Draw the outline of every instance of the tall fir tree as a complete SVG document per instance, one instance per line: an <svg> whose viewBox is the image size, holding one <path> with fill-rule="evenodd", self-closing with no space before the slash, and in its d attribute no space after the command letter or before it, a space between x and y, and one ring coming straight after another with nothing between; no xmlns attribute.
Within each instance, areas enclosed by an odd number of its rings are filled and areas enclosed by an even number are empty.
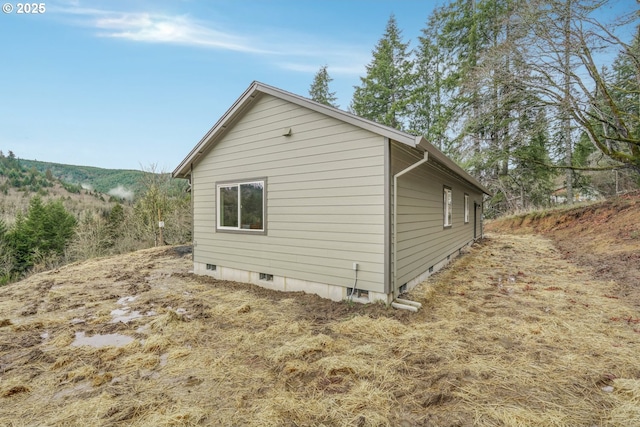
<svg viewBox="0 0 640 427"><path fill-rule="evenodd" d="M405 129L408 121L414 78L413 69L413 62L410 56L409 43L403 42L401 32L398 28L395 16L391 14L384 34L377 44L373 52L373 60L366 66L367 72L366 77L361 77L361 85L355 87L350 109L354 113L362 117L399 129Z"/></svg>
<svg viewBox="0 0 640 427"><path fill-rule="evenodd" d="M420 134L442 151L452 157L458 157L450 145L450 139L447 134L453 111L447 101L449 92L445 86L444 81L449 65L447 61L445 49L441 45L443 23L440 14L440 10L436 9L429 18L426 26L422 31L416 51L415 78L415 84L410 107L410 131Z"/></svg>
<svg viewBox="0 0 640 427"><path fill-rule="evenodd" d="M336 108L340 107L336 103L337 97L335 96L335 92L330 91L329 85L333 80L330 76L327 70L327 65L322 65L314 77L314 79L310 87L309 92L310 98L314 101Z"/></svg>

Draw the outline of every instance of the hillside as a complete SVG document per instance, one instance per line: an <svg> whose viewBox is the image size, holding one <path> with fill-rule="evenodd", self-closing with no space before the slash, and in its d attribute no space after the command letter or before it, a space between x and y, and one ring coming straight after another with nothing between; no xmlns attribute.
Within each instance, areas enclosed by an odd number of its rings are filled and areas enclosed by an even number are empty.
<svg viewBox="0 0 640 427"><path fill-rule="evenodd" d="M27 167L9 151L9 155L5 156L0 150L0 192L2 196L0 200L0 220L9 225L13 224L17 214L25 214L32 196L37 195L45 200L62 200L65 208L79 218L83 212L110 212L112 198L108 195L97 192L82 189L79 185L75 185L59 179L45 172L41 172L34 167Z"/></svg>
<svg viewBox="0 0 640 427"><path fill-rule="evenodd" d="M83 188L97 191L101 193L114 195L125 198L132 199L136 193L141 190L140 183L145 172L136 170L108 169L86 166L68 165L41 161L20 159L19 162L27 168L34 168L44 174L48 169L53 176L65 182L82 186Z"/></svg>
<svg viewBox="0 0 640 427"><path fill-rule="evenodd" d="M94 191L130 201L144 192L144 186L145 176L153 172L138 170L116 169L107 169L95 167L70 165L32 160L19 159L20 163L27 168L34 168L44 174L49 170L54 177L64 182L76 185L88 190ZM176 193L184 192L187 186L186 180L180 179L170 179L170 188ZM168 177L168 173L160 172L160 175Z"/></svg>
<svg viewBox="0 0 640 427"><path fill-rule="evenodd" d="M78 263L35 275L0 289L0 425L99 426L195 426L199 425L288 426L633 426L640 417L640 312L636 301L623 295L634 287L601 270L601 262L590 266L579 245L560 250L550 238L516 227L516 218L490 224L493 231L453 264L414 289L408 297L423 303L423 309L415 314L381 306L337 303L298 293L281 293L252 286L191 275L190 247L164 247ZM637 228L638 205L636 196L583 208L578 220L570 220L573 210L544 214L541 222L525 218L529 230L539 227L571 241L579 227L594 241L623 242L626 253L639 253L634 228L612 229L630 212ZM497 232L500 227L517 233Z"/></svg>
<svg viewBox="0 0 640 427"><path fill-rule="evenodd" d="M517 215L490 222L485 226L488 232L505 232L519 234L539 233L550 238L565 258L580 265L595 268L595 276L601 279L616 281L617 285L617 295L640 307L640 190L598 203L554 210Z"/></svg>

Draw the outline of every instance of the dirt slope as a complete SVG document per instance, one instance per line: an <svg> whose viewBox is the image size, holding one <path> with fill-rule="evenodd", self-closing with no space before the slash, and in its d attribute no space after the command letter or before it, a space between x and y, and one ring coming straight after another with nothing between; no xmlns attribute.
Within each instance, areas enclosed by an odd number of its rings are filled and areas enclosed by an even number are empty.
<svg viewBox="0 0 640 427"><path fill-rule="evenodd" d="M614 280L596 278L596 269L576 265L546 237L494 233L440 273L415 289L409 296L425 305L417 315L376 305L364 306L330 302L310 295L278 293L243 284L216 281L191 275L190 256L185 248L160 248L67 266L0 289L0 426L15 426L590 426L640 426L640 314L637 307L617 295L621 286Z"/></svg>
<svg viewBox="0 0 640 427"><path fill-rule="evenodd" d="M530 213L490 222L485 229L489 231L504 232L520 234L540 233L552 239L563 255L568 259L580 265L593 267L596 277L614 281L617 285L616 295L640 308L640 191L590 205L554 211Z"/></svg>

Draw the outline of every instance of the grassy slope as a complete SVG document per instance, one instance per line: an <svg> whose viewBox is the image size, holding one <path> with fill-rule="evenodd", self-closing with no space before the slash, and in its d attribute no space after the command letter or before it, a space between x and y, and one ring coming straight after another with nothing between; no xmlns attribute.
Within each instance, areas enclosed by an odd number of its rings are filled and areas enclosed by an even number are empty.
<svg viewBox="0 0 640 427"><path fill-rule="evenodd" d="M410 297L425 304L417 315L376 305L364 306L330 302L308 295L275 292L243 284L216 281L191 275L190 256L179 248L160 248L70 265L0 289L0 425L103 426L275 425L388 426L633 426L640 417L640 316L637 306L619 294L622 285L616 280L599 278L598 268L577 264L546 237L521 233L493 233L449 267L413 290ZM135 339L125 347L72 346L78 332L93 335L118 333ZM128 323L113 322L113 310L138 311L143 316ZM627 247L638 249L634 239Z"/></svg>

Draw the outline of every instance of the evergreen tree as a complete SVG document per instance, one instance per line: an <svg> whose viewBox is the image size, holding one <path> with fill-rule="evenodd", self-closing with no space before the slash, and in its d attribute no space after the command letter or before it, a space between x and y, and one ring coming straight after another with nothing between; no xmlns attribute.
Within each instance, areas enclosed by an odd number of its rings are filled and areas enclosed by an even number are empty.
<svg viewBox="0 0 640 427"><path fill-rule="evenodd" d="M315 75L309 90L309 94L312 100L332 107L338 108L338 106L335 102L337 99L334 92L330 92L329 85L332 80L327 70L327 65L323 65Z"/></svg>
<svg viewBox="0 0 640 427"><path fill-rule="evenodd" d="M366 66L367 75L361 78L361 86L356 86L350 108L352 112L362 117L399 129L405 129L408 120L414 76L412 71L413 65L408 48L409 44L402 41L401 32L398 28L395 17L391 15L384 34L373 51L373 60Z"/></svg>
<svg viewBox="0 0 640 427"><path fill-rule="evenodd" d="M73 235L76 224L75 218L66 211L61 201L54 201L44 204L39 196L34 196L31 201L26 215L18 215L14 226L7 235L7 243L13 254L15 269L20 275L33 266L38 261L38 256L45 257L59 257L63 255L66 247Z"/></svg>
<svg viewBox="0 0 640 427"><path fill-rule="evenodd" d="M450 145L450 140L447 135L447 131L451 122L453 110L446 101L450 95L444 83L445 77L450 64L447 64L445 50L441 44L443 23L440 13L440 9L436 9L428 19L427 26L423 29L416 52L416 79L410 107L410 131L422 135L439 149L452 157L458 157Z"/></svg>
<svg viewBox="0 0 640 427"><path fill-rule="evenodd" d="M13 265L13 255L9 246L7 238L8 238L8 229L3 219L0 218L0 286L4 285L10 281L12 277ZM0 151L0 157L2 154Z"/></svg>
<svg viewBox="0 0 640 427"><path fill-rule="evenodd" d="M121 204L118 203L117 202L110 212L107 221L107 231L106 229L107 236L107 240L106 245L110 247L114 246L117 240L121 237L122 231L122 226L124 222L125 218L124 210Z"/></svg>

